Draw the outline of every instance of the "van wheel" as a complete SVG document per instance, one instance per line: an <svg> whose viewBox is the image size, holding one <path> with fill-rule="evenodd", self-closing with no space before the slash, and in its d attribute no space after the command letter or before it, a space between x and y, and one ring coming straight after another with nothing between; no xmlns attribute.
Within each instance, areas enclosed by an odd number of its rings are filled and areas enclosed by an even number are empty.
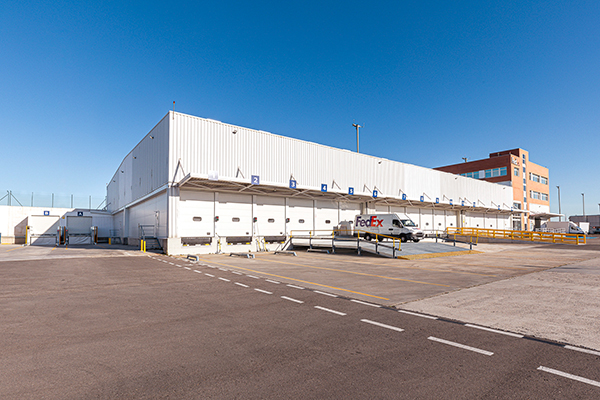
<svg viewBox="0 0 600 400"><path fill-rule="evenodd" d="M412 240L416 243L418 243L420 239L414 239Z"/></svg>
<svg viewBox="0 0 600 400"><path fill-rule="evenodd" d="M407 240L407 239L406 235L401 235L400 238L401 242L406 242Z"/></svg>
<svg viewBox="0 0 600 400"><path fill-rule="evenodd" d="M364 239L368 241L372 240L371 239L371 236L369 234L365 234Z"/></svg>

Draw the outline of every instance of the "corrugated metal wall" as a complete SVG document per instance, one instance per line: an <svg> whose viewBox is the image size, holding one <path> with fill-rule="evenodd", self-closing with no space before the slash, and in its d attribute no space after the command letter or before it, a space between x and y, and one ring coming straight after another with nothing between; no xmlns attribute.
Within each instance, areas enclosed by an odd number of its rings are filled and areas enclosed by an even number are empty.
<svg viewBox="0 0 600 400"><path fill-rule="evenodd" d="M290 178L297 180L297 188L319 190L322 184L327 184L328 191L347 193L351 186L356 194L371 195L373 189L377 189L380 197L390 197L401 198L404 193L411 200L420 200L422 195L425 202L449 203L451 198L455 205L462 200L489 208L496 208L499 204L504 210L512 205L512 190L508 187L430 169L312 143L187 115L175 113L170 142L169 176L177 182L189 173L207 177L210 171L218 171L219 180L250 181L252 175L259 175L260 183L288 187Z"/></svg>

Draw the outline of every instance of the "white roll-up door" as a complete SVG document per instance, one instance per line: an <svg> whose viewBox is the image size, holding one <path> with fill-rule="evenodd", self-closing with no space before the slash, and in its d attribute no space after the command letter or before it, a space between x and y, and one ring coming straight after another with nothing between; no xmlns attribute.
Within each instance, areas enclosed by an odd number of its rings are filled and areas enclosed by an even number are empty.
<svg viewBox="0 0 600 400"><path fill-rule="evenodd" d="M307 199L287 198L287 218L289 218L289 222L287 224L287 228L288 234L293 231L311 231L314 229L313 224L313 200Z"/></svg>
<svg viewBox="0 0 600 400"><path fill-rule="evenodd" d="M444 231L446 228L446 220L445 211L443 210L435 210L434 217L434 225L433 227L434 231Z"/></svg>
<svg viewBox="0 0 600 400"><path fill-rule="evenodd" d="M335 226L339 224L338 217L338 205L337 201L327 200L316 200L315 219L315 229L317 232L317 234L322 233L327 233L324 231L332 231Z"/></svg>
<svg viewBox="0 0 600 400"><path fill-rule="evenodd" d="M177 228L179 237L210 237L214 236L214 192L206 192L185 190L181 190L178 212Z"/></svg>
<svg viewBox="0 0 600 400"><path fill-rule="evenodd" d="M285 235L285 199L283 198L260 196L255 196L254 215L258 221L254 224L256 236L278 236Z"/></svg>
<svg viewBox="0 0 600 400"><path fill-rule="evenodd" d="M227 237L231 236L236 237L249 236L253 236L252 215L252 195L233 194L220 192L218 195L217 215L219 219L216 223L216 234L223 237Z"/></svg>

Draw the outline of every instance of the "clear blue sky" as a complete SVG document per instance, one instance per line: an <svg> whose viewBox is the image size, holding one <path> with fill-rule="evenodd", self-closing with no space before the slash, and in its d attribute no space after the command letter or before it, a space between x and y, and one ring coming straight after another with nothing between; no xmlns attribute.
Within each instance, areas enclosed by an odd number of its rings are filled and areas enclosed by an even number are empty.
<svg viewBox="0 0 600 400"><path fill-rule="evenodd" d="M600 1L527 1L301 1L202 1L180 2L67 1L37 2L8 0L0 6L0 151L3 168L0 191L62 193L104 196L106 183L133 146L167 113L175 99L177 111L351 150L357 149L353 121L366 126L361 132L360 152L428 167L433 167L486 157L492 152L521 147L530 152L531 161L550 168L551 210L558 211L556 184L561 186L562 211L567 215L582 214L582 191L585 195L586 214L597 214L600 192Z"/></svg>

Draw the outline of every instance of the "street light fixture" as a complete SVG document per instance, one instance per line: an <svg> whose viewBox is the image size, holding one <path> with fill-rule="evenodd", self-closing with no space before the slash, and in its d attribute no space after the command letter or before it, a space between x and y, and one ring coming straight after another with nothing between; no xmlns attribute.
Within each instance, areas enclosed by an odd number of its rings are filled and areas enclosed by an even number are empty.
<svg viewBox="0 0 600 400"><path fill-rule="evenodd" d="M559 212L559 221L563 220L562 219L561 207L560 190L560 186L556 186L558 190L558 196Z"/></svg>
<svg viewBox="0 0 600 400"><path fill-rule="evenodd" d="M359 153L359 128L363 127L357 124L353 123L352 126L356 128L357 142L357 153Z"/></svg>

